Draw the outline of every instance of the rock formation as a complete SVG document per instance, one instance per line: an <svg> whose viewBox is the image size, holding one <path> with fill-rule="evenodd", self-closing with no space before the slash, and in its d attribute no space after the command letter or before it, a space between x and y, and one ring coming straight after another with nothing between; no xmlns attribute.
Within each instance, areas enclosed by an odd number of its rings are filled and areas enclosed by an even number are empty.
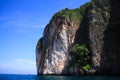
<svg viewBox="0 0 120 80"><path fill-rule="evenodd" d="M62 75L67 74L65 75L74 74L78 74L82 75L89 74L119 74L120 68L120 61L119 63L120 57L120 30L120 26L119 28L120 23L120 19L119 15L120 11L119 7L120 3L115 0L92 0L91 2L87 3L79 8L78 8L71 10L67 8L60 11L54 15L49 23L44 30L43 37L39 39L39 40L36 47L36 58L37 70L37 74L46 74L51 75L53 74L58 75Z"/></svg>

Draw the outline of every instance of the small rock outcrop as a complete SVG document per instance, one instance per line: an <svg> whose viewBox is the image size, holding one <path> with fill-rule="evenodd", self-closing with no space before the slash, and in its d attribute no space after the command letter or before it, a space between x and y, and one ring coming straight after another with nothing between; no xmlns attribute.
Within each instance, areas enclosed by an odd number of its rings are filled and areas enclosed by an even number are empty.
<svg viewBox="0 0 120 80"><path fill-rule="evenodd" d="M120 74L120 62L119 64L120 56L120 29L119 27L120 23L120 19L119 15L120 11L119 7L120 3L115 0L92 0L91 2L87 3L79 8L78 8L71 10L67 8L60 11L54 15L49 23L44 30L43 37L39 39L39 40L36 47L36 58L37 70L37 74L56 75L61 75L78 74L82 75L93 74L106 74L104 75L111 74Z"/></svg>

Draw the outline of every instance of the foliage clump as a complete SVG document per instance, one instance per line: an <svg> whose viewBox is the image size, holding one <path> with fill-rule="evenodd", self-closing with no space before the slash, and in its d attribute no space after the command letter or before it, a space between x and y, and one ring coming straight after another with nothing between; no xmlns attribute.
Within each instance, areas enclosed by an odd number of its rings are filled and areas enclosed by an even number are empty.
<svg viewBox="0 0 120 80"><path fill-rule="evenodd" d="M60 17L69 18L69 19L74 21L79 22L83 19L84 14L86 10L89 5L89 3L86 3L86 4L80 7L81 8L74 9L70 9L66 8L60 11L53 16L54 17Z"/></svg>
<svg viewBox="0 0 120 80"><path fill-rule="evenodd" d="M36 48L38 48L36 49L42 48L42 42L43 38L40 38L38 41Z"/></svg>
<svg viewBox="0 0 120 80"><path fill-rule="evenodd" d="M80 67L86 70L87 69L91 68L90 67L89 62L90 64L89 60L90 61L89 51L86 46L86 45L75 44L71 50L71 56L72 60L70 62L70 66L76 67Z"/></svg>
<svg viewBox="0 0 120 80"><path fill-rule="evenodd" d="M91 64L87 64L81 68L86 71L87 71L91 68L90 65Z"/></svg>
<svg viewBox="0 0 120 80"><path fill-rule="evenodd" d="M55 16L60 17L69 18L71 20L78 22L82 19L82 17L78 10L77 9L71 10L67 8L64 9L55 14Z"/></svg>

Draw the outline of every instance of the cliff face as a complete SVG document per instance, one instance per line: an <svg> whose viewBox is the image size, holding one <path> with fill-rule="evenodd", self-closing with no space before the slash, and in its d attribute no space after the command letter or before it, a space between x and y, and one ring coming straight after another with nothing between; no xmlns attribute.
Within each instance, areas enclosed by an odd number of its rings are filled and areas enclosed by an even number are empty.
<svg viewBox="0 0 120 80"><path fill-rule="evenodd" d="M70 58L69 53L69 48L74 42L75 33L77 29L79 24L75 23L74 21L70 21L70 19L69 18L59 17L54 17L53 21L52 19L50 23L51 24L48 24L44 32L44 35L40 43L41 44L40 48L37 49L37 54L36 52L37 57L37 61L38 73L43 74L61 74L63 70L68 64L69 58Z"/></svg>
<svg viewBox="0 0 120 80"><path fill-rule="evenodd" d="M87 3L79 8L72 10L67 9L67 8L55 14L48 25L46 27L44 31L43 36L38 42L37 46L36 47L36 53L37 73L40 74L103 74L103 73L107 74L111 71L111 74L119 74L120 68L120 62L119 64L120 57L120 53L119 55L120 49L120 41L119 43L120 37L120 31L119 27L120 23L119 12L120 14L120 9L118 9L120 4L116 1L104 0L92 0L91 2Z"/></svg>

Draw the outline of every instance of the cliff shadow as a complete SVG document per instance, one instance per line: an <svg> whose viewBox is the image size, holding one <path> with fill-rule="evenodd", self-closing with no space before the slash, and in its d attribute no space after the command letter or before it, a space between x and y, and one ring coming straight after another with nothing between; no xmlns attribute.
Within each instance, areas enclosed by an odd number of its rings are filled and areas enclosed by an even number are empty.
<svg viewBox="0 0 120 80"><path fill-rule="evenodd" d="M111 3L110 4L111 11L110 12L110 17L108 25L106 31L104 32L104 36L105 36L103 40L104 40L103 53L102 51L101 58L101 62L102 60L101 65L101 74L116 75L120 75L120 61L119 63L120 59L120 2L116 0L110 0Z"/></svg>

